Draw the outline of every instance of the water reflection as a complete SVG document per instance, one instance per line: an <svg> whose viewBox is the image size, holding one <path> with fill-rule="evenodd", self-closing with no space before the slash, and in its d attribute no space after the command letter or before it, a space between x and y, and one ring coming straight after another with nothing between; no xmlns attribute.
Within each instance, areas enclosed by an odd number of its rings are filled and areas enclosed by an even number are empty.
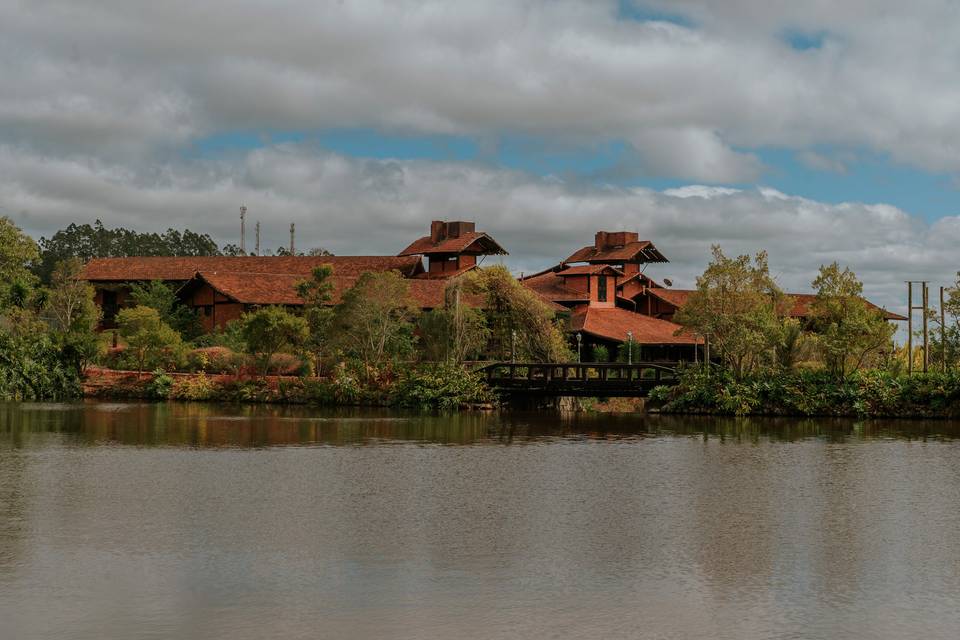
<svg viewBox="0 0 960 640"><path fill-rule="evenodd" d="M91 445L109 443L140 446L259 447L290 445L347 445L413 442L444 444L518 444L554 439L627 439L666 436L682 436L742 443L769 441L793 442L813 438L839 443L875 439L948 440L960 437L960 421L939 421L766 418L740 418L684 416L524 413L469 413L438 416L365 408L323 409L299 406L261 405L223 405L200 403L87 402L70 404L54 403L0 404L0 440L18 448L43 435L57 434L73 442Z"/></svg>
<svg viewBox="0 0 960 640"><path fill-rule="evenodd" d="M250 407L197 404L84 403L64 405L0 405L0 638L231 638L293 637L488 638L590 637L619 638L960 638L960 536L960 443L954 423L766 420L530 414L399 415L376 411L322 411L301 407Z"/></svg>

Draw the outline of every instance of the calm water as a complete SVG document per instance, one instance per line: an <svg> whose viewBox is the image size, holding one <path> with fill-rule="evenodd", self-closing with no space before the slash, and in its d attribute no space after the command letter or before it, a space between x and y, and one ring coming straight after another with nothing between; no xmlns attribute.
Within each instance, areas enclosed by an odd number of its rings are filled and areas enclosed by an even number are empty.
<svg viewBox="0 0 960 640"><path fill-rule="evenodd" d="M85 638L944 638L960 638L960 425L948 423L880 423L531 416L406 417L382 413L336 414L300 409L99 403L0 405L0 639Z"/></svg>

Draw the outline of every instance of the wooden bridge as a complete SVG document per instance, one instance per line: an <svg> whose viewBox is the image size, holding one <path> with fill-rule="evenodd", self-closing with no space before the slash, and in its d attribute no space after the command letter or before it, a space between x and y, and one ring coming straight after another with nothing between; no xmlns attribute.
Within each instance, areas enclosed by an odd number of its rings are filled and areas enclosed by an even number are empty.
<svg viewBox="0 0 960 640"><path fill-rule="evenodd" d="M478 369L495 392L504 395L576 396L585 397L645 397L654 386L671 385L678 383L676 364L659 362L621 363L529 363L497 362Z"/></svg>

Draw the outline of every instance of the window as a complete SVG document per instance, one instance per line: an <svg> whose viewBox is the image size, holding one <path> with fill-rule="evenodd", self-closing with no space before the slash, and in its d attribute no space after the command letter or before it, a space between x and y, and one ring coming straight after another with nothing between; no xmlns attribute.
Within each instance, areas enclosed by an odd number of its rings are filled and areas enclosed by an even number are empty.
<svg viewBox="0 0 960 640"><path fill-rule="evenodd" d="M597 285L598 289L597 293L598 297L598 301L603 302L607 302L607 278L604 274L597 277Z"/></svg>

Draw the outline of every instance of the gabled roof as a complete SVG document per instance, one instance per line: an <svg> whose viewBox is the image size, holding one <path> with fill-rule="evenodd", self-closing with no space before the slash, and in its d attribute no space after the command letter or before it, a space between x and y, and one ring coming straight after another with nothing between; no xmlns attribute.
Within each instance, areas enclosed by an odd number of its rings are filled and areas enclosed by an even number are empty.
<svg viewBox="0 0 960 640"><path fill-rule="evenodd" d="M694 290L684 290L660 288L648 288L647 293L678 308L686 304ZM788 293L787 296L793 301L788 313L789 317L798 318L805 318L811 316L811 307L816 298L816 294L808 294ZM863 300L869 308L880 310L886 320L903 321L907 319L905 316L889 311L872 303L868 300Z"/></svg>
<svg viewBox="0 0 960 640"><path fill-rule="evenodd" d="M662 345L688 345L701 344L702 340L685 333L675 334L683 328L674 323L618 308L603 308L585 306L574 309L570 321L571 331L583 332L601 338L625 343L628 339L628 332L632 332L632 341L639 344Z"/></svg>
<svg viewBox="0 0 960 640"><path fill-rule="evenodd" d="M535 292L543 298L552 302L586 302L589 298L589 294L583 291L578 291L567 287L563 278L553 271L547 271L522 278L521 283Z"/></svg>
<svg viewBox="0 0 960 640"><path fill-rule="evenodd" d="M575 276L592 275L613 275L619 277L624 276L623 272L607 264L598 264L594 265L583 265L565 268L555 273L562 278Z"/></svg>
<svg viewBox="0 0 960 640"><path fill-rule="evenodd" d="M801 294L789 293L788 296L793 299L793 305L789 313L790 317L799 318L809 317L811 314L811 307L816 298L816 294ZM863 300L869 308L881 311L885 319L896 321L906 321L907 317L887 310L874 304L867 300Z"/></svg>
<svg viewBox="0 0 960 640"><path fill-rule="evenodd" d="M303 301L296 292L296 285L305 279L305 274L294 274L198 272L178 290L177 294L182 297L190 295L195 288L205 283L234 302L250 305L274 305L297 306L302 305ZM413 302L422 309L440 308L444 305L447 280L435 280L407 279L408 291ZM340 303L344 293L356 284L360 275L335 275L329 279L333 286L330 305ZM462 300L463 304L478 306L482 303L476 296L465 296Z"/></svg>
<svg viewBox="0 0 960 640"><path fill-rule="evenodd" d="M686 290L659 288L652 287L647 289L647 293L678 308L684 306L693 292L692 290Z"/></svg>
<svg viewBox="0 0 960 640"><path fill-rule="evenodd" d="M419 257L366 256L204 256L200 257L143 257L95 258L87 262L79 278L90 281L112 282L161 280L166 281L186 281L191 279L196 272L298 274L305 278L316 266L330 264L337 275L359 275L364 272L397 270L408 278L423 272L423 267Z"/></svg>
<svg viewBox="0 0 960 640"><path fill-rule="evenodd" d="M463 233L457 237L449 237L434 243L430 235L425 236L415 241L397 255L402 256L442 254L504 255L508 253L494 239L484 232L471 231Z"/></svg>
<svg viewBox="0 0 960 640"><path fill-rule="evenodd" d="M635 241L620 245L599 249L594 245L584 247L567 258L563 263L591 262L632 263L660 263L668 261L656 248L650 241Z"/></svg>

